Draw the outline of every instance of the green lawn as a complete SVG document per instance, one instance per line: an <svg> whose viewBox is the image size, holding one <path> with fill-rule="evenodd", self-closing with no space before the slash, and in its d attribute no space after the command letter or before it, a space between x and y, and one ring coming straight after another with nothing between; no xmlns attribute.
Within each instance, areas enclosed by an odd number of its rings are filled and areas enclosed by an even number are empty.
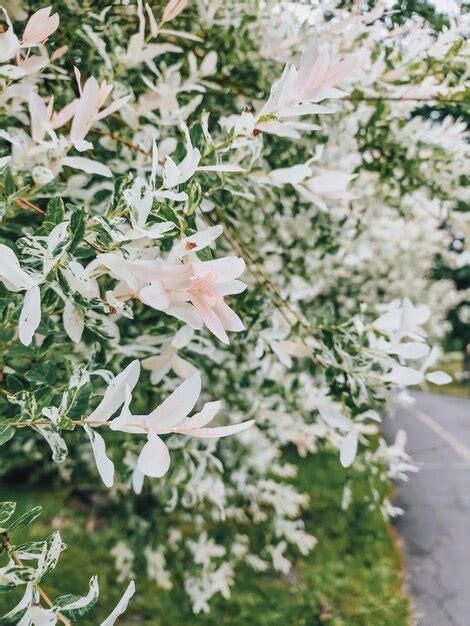
<svg viewBox="0 0 470 626"><path fill-rule="evenodd" d="M378 511L372 511L361 500L368 490L367 477L354 471L341 469L336 456L324 453L311 457L302 463L300 479L302 488L311 494L312 507L305 519L307 527L318 538L318 544L309 557L298 562L294 571L287 577L255 574L250 570L240 571L229 602L219 598L213 603L212 613L207 616L194 616L182 590L162 591L142 575L138 577L138 591L125 615L119 623L123 625L146 624L154 626L210 626L251 624L255 626L313 626L323 624L338 626L404 626L408 624L409 602L402 589L401 557L393 542L389 527ZM41 502L45 512L32 526L21 531L20 541L30 538L41 538L48 534L52 517L65 518L65 525L61 532L63 540L71 546L62 556L58 568L43 584L50 597L65 593L85 594L89 577L96 572L99 576L101 591L99 604L81 624L96 626L117 600L126 584L115 584L116 572L107 551L113 540L106 524L99 530L90 530L91 511L81 506L65 507L66 491L31 492L20 486L3 486L0 490L0 500L16 499L20 513L27 507ZM354 480L355 501L346 512L341 510L342 488L347 480ZM13 594L0 594L0 607L3 613L14 604Z"/></svg>

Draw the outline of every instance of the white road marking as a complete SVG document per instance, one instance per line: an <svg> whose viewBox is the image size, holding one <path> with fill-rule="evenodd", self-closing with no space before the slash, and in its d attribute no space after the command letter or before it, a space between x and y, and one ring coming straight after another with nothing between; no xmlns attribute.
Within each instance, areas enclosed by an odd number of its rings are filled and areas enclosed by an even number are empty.
<svg viewBox="0 0 470 626"><path fill-rule="evenodd" d="M469 464L465 462L456 462L452 463L446 462L435 462L419 461L413 460L413 464L417 466L421 470L461 470L467 472L470 470Z"/></svg>
<svg viewBox="0 0 470 626"><path fill-rule="evenodd" d="M422 411L412 406L408 409L415 414L421 422L425 424L445 441L456 452L458 456L468 464L470 464L470 448L469 448L460 442L436 420Z"/></svg>

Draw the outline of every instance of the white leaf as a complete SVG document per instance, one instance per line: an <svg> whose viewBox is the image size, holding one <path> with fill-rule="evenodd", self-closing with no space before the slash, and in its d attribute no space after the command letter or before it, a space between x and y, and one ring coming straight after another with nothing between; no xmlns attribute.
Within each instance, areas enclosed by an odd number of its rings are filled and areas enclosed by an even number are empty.
<svg viewBox="0 0 470 626"><path fill-rule="evenodd" d="M20 625L22 621L21 619L25 614L32 601L33 597L33 588L31 584L28 584L26 587L25 592L22 598L16 606L8 613L3 616L2 619L6 624L11 624L15 623ZM13 621L15 618L16 622Z"/></svg>
<svg viewBox="0 0 470 626"><path fill-rule="evenodd" d="M340 461L343 467L349 467L353 462L356 456L358 444L358 439L357 432L353 429L345 436L342 442L340 450Z"/></svg>
<svg viewBox="0 0 470 626"><path fill-rule="evenodd" d="M90 607L90 605L94 605L99 595L99 589L97 577L93 576L90 580L89 585L89 590L86 596L79 597L65 604L61 603L59 607L61 611L78 611L85 608Z"/></svg>
<svg viewBox="0 0 470 626"><path fill-rule="evenodd" d="M114 378L106 390L102 400L98 406L87 419L89 422L106 422L117 410L124 402L126 398L126 386L131 390L135 387L140 375L140 362L136 359L129 364L123 371Z"/></svg>
<svg viewBox="0 0 470 626"><path fill-rule="evenodd" d="M131 209L131 219L133 227L144 227L153 204L153 195L149 185L143 178L137 177L129 188L125 189L123 193L124 198L130 207Z"/></svg>
<svg viewBox="0 0 470 626"><path fill-rule="evenodd" d="M249 420L238 424L226 425L228 426L212 427L198 428L185 430L184 428L177 428L173 431L183 434L199 438L222 438L240 433L254 425L255 420Z"/></svg>
<svg viewBox="0 0 470 626"><path fill-rule="evenodd" d="M201 378L199 374L196 374L185 381L153 411L148 416L148 421L153 427L157 428L160 432L174 427L185 418L186 418L195 405L201 392Z"/></svg>
<svg viewBox="0 0 470 626"><path fill-rule="evenodd" d="M16 256L13 250L4 244L0 244L0 279L4 282L6 287L11 291L20 291L24 289L29 289L35 285L34 279L22 269Z"/></svg>
<svg viewBox="0 0 470 626"><path fill-rule="evenodd" d="M148 440L142 449L139 456L137 466L138 470L147 476L155 478L159 478L166 474L170 466L170 454L165 444L159 436L153 432L149 432L148 436Z"/></svg>
<svg viewBox="0 0 470 626"><path fill-rule="evenodd" d="M62 164L85 172L91 174L95 174L106 177L112 177L112 173L110 169L105 165L87 158L75 156L76 157L66 157L62 160Z"/></svg>
<svg viewBox="0 0 470 626"><path fill-rule="evenodd" d="M420 383L423 381L424 377L422 373L418 371L408 367L400 366L396 366L387 374L382 377L382 381L394 383L400 385L415 385Z"/></svg>
<svg viewBox="0 0 470 626"><path fill-rule="evenodd" d="M84 312L78 307L69 298L65 302L63 317L63 323L65 331L72 341L76 343L80 342L84 328Z"/></svg>
<svg viewBox="0 0 470 626"><path fill-rule="evenodd" d="M90 440L94 456L98 471L106 487L112 487L114 480L114 465L107 455L106 450L105 442L102 436L94 429L85 424L84 429Z"/></svg>
<svg viewBox="0 0 470 626"><path fill-rule="evenodd" d="M41 320L41 309L40 290L38 285L35 285L26 291L22 309L19 321L19 338L22 343L27 346L31 343L33 336Z"/></svg>
<svg viewBox="0 0 470 626"><path fill-rule="evenodd" d="M428 355L430 349L428 345L424 343L420 342L405 342L407 343L396 344L390 351L391 353L396 354L406 359L420 359Z"/></svg>
<svg viewBox="0 0 470 626"><path fill-rule="evenodd" d="M320 409L320 414L323 420L330 426L334 428L338 428L349 431L352 423L350 419L339 412L333 409Z"/></svg>
<svg viewBox="0 0 470 626"><path fill-rule="evenodd" d="M438 370L439 371L434 371L429 373L425 375L426 380L434 384L439 385L445 385L451 383L453 379L450 375L442 371Z"/></svg>
<svg viewBox="0 0 470 626"><path fill-rule="evenodd" d="M134 595L135 591L135 585L134 581L131 581L121 599L111 614L102 622L100 626L114 626L116 619L126 611L130 598Z"/></svg>
<svg viewBox="0 0 470 626"><path fill-rule="evenodd" d="M17 626L55 626L57 623L57 618L54 609L47 609L43 608L38 605L34 605L30 607L30 608L24 618L19 622Z"/></svg>
<svg viewBox="0 0 470 626"><path fill-rule="evenodd" d="M51 424L50 426L36 426L35 428L45 439L52 451L52 458L54 462L59 463L64 461L68 453L68 448L63 438L61 437L59 429L55 426Z"/></svg>
<svg viewBox="0 0 470 626"><path fill-rule="evenodd" d="M270 172L268 179L272 184L279 187L288 183L293 184L298 184L307 178L312 175L312 169L306 164L299 164L286 168L276 169Z"/></svg>

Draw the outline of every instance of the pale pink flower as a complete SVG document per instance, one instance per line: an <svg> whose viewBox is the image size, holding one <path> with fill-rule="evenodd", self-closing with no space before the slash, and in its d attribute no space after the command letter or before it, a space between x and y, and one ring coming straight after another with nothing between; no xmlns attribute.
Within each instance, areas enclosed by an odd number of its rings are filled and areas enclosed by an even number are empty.
<svg viewBox="0 0 470 626"><path fill-rule="evenodd" d="M188 0L170 0L166 6L163 15L161 24L172 20L184 10L188 3Z"/></svg>
<svg viewBox="0 0 470 626"><path fill-rule="evenodd" d="M236 280L244 271L245 265L243 259L235 257L227 257L220 259L204 262L196 261L181 265L175 265L174 268L186 268L186 273L176 277L174 272L150 280L148 285L139 290L139 297L146 304L154 308L165 312L184 321L194 328L201 328L203 324L223 343L229 343L226 331L241 332L245 327L239 316L225 303L224 296L241 293L246 287L243 282Z"/></svg>
<svg viewBox="0 0 470 626"><path fill-rule="evenodd" d="M244 330L244 326L239 316L225 303L224 296L241 293L247 286L237 279L244 271L245 264L242 258L229 257L203 262L196 258L184 263L174 263L160 259L150 260L130 260L113 253L100 254L88 267L89 275L96 275L105 267L110 275L120 281L113 293L118 299L138 298L145 304L179 319L195 329L201 329L204 325L223 342L228 344L227 330L237 332ZM195 245L188 243L188 251Z"/></svg>
<svg viewBox="0 0 470 626"><path fill-rule="evenodd" d="M110 429L123 432L147 435L147 441L140 453L137 463L137 469L146 476L159 478L166 474L170 465L170 454L160 435L176 433L199 438L219 438L242 432L254 424L254 420L249 420L238 424L216 427L207 427L219 410L221 405L220 401L206 403L200 412L188 417L199 397L201 390L201 377L197 374L182 383L173 393L148 415L132 415L128 409L130 398L129 394L124 408L120 415L111 422Z"/></svg>
<svg viewBox="0 0 470 626"><path fill-rule="evenodd" d="M33 47L42 44L52 33L56 31L59 25L59 15L55 13L51 15L51 6L40 9L29 18L24 31L21 43L21 47Z"/></svg>
<svg viewBox="0 0 470 626"><path fill-rule="evenodd" d="M94 123L110 115L126 104L131 96L127 95L117 99L104 109L100 110L113 88L113 85L108 84L103 80L100 85L97 80L92 76L87 79L82 89L80 83L80 74L76 71L77 80L80 92L80 97L68 105L60 112L53 117L51 123L52 128L58 128L66 123L73 117L70 134L71 141L76 149L80 152L92 148L92 143L84 139Z"/></svg>
<svg viewBox="0 0 470 626"><path fill-rule="evenodd" d="M308 114L332 113L333 110L318 104L321 100L343 97L345 93L334 87L349 75L356 65L355 57L349 57L335 64L331 64L330 57L327 50L320 51L314 43L306 49L302 57L299 68L287 64L280 79L273 84L269 97L256 118L256 129L265 132L298 139L300 130L316 130L318 126L289 119Z"/></svg>

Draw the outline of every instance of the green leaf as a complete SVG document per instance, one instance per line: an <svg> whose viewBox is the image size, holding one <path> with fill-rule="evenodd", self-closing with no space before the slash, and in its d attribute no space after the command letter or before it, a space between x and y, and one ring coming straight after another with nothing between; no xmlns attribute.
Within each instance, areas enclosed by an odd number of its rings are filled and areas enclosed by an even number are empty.
<svg viewBox="0 0 470 626"><path fill-rule="evenodd" d="M60 430L56 426L51 424L50 426L36 426L35 430L43 436L51 449L52 453L52 458L54 462L59 463L63 462L67 456L68 450L66 443L60 434Z"/></svg>
<svg viewBox="0 0 470 626"><path fill-rule="evenodd" d="M0 626L15 626L20 623L21 619L25 614L29 607L32 601L33 597L33 591L32 586L27 586L23 597L17 605L7 614L0 618Z"/></svg>
<svg viewBox="0 0 470 626"><path fill-rule="evenodd" d="M53 229L56 225L64 221L65 211L63 200L60 197L56 196L49 200L43 223L42 228L45 234L49 234Z"/></svg>
<svg viewBox="0 0 470 626"><path fill-rule="evenodd" d="M16 502L10 501L0 502L0 525L3 525L13 514L15 510L16 506Z"/></svg>
<svg viewBox="0 0 470 626"><path fill-rule="evenodd" d="M44 385L53 386L56 380L57 376L57 368L51 361L47 361L42 363L33 370L26 372L25 377L29 382L39 385Z"/></svg>
<svg viewBox="0 0 470 626"><path fill-rule="evenodd" d="M62 542L60 534L58 530L48 537L45 543L45 558L40 560L40 566L37 573L38 579L39 580L56 567L61 552L66 549L67 546Z"/></svg>
<svg viewBox="0 0 470 626"><path fill-rule="evenodd" d="M0 424L0 446L4 444L8 441L14 436L15 432L15 428L12 427L7 424Z"/></svg>
<svg viewBox="0 0 470 626"><path fill-rule="evenodd" d="M54 605L59 608L61 613L71 621L76 622L90 610L96 604L99 594L99 588L97 578L95 575L90 581L89 586L89 591L87 595L82 597L70 594L64 595L59 597L54 601Z"/></svg>
<svg viewBox="0 0 470 626"><path fill-rule="evenodd" d="M28 511L22 515L10 524L7 528L9 532L20 529L32 523L42 512L42 507L38 506Z"/></svg>
<svg viewBox="0 0 470 626"><path fill-rule="evenodd" d="M85 415L88 409L93 390L92 384L90 382L86 382L85 384L79 387L72 389L68 397L67 407L65 413L70 420L79 420Z"/></svg>
<svg viewBox="0 0 470 626"><path fill-rule="evenodd" d="M16 565L11 560L11 564L5 568L2 568L2 576L0 580L0 591L4 591L25 583L29 582L35 579L36 571L34 568Z"/></svg>
<svg viewBox="0 0 470 626"><path fill-rule="evenodd" d="M195 253L201 261L209 261L213 259L211 248L207 247Z"/></svg>
<svg viewBox="0 0 470 626"><path fill-rule="evenodd" d="M75 210L72 215L69 230L71 238L68 245L68 249L69 253L73 253L83 239L85 232L87 213L86 209L82 207Z"/></svg>
<svg viewBox="0 0 470 626"><path fill-rule="evenodd" d="M7 169L5 175L5 179L4 183L5 185L5 192L7 196L11 196L15 191L15 184L13 176L10 169Z"/></svg>
<svg viewBox="0 0 470 626"><path fill-rule="evenodd" d="M24 385L22 383L20 379L12 374L8 374L5 378L5 383L8 391L13 394L17 393L24 389Z"/></svg>
<svg viewBox="0 0 470 626"><path fill-rule="evenodd" d="M44 550L46 545L46 541L39 541L35 542L27 542L14 546L15 553L20 560L30 560L34 559L36 560L40 557Z"/></svg>

